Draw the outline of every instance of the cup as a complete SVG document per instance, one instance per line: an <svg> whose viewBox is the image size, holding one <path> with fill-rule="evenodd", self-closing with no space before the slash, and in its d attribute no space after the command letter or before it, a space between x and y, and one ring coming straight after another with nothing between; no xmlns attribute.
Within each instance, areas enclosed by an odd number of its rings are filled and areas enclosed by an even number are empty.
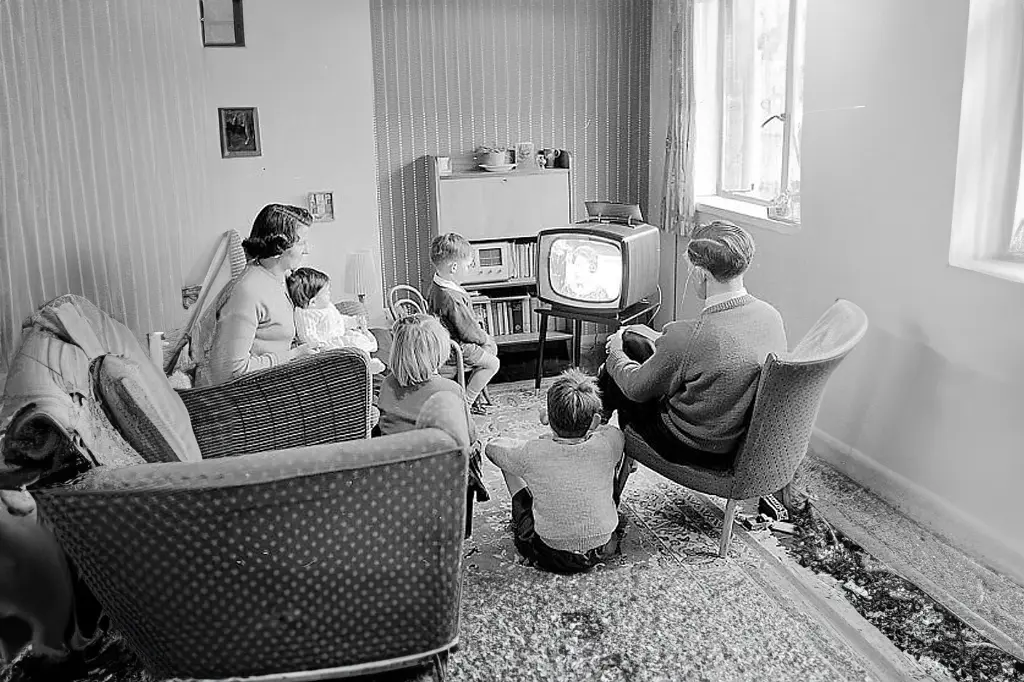
<svg viewBox="0 0 1024 682"><path fill-rule="evenodd" d="M534 150L534 146L532 142L519 142L516 146L515 151L516 161L520 170L528 170L531 163L536 165L536 155Z"/></svg>

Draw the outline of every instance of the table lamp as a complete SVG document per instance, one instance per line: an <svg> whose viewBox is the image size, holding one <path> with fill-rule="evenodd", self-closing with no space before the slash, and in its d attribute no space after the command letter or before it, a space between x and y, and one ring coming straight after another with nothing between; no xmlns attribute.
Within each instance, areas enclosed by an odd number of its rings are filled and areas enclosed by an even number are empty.
<svg viewBox="0 0 1024 682"><path fill-rule="evenodd" d="M365 306L365 298L371 276L372 268L371 254L367 251L357 251L348 255L346 259L345 272L345 292L356 294L362 310L360 315L365 319L367 312Z"/></svg>

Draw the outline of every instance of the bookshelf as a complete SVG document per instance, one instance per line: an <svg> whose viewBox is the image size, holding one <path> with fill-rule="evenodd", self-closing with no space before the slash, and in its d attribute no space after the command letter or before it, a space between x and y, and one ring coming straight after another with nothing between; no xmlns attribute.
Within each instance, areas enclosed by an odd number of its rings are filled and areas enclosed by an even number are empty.
<svg viewBox="0 0 1024 682"><path fill-rule="evenodd" d="M566 168L541 169L530 163L519 164L515 170L507 173L492 173L479 169L472 154L450 158L450 173L441 174L437 157L427 157L430 171L431 236L449 232L461 233L476 246L507 245L509 260L502 275L490 281L466 282L463 286L473 294L474 311L484 327L495 339L499 349L520 349L539 344L540 318L536 311L542 306L536 298L536 235L542 228L573 224L573 214L570 154L563 150ZM573 338L568 321L559 320L547 330L546 341L571 342Z"/></svg>

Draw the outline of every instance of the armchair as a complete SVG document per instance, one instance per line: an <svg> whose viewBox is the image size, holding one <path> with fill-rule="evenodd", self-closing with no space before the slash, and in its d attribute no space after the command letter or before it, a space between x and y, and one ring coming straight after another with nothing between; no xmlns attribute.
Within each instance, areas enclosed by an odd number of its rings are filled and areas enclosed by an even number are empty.
<svg viewBox="0 0 1024 682"><path fill-rule="evenodd" d="M866 333L868 321L864 311L853 303L840 299L827 310L792 351L780 357L770 353L762 368L748 428L733 465L729 470L721 471L671 462L663 458L630 426L625 429L627 455L669 479L700 492L724 497L727 501L718 555L727 556L738 501L771 494L790 484L805 454L827 382L833 371Z"/></svg>
<svg viewBox="0 0 1024 682"><path fill-rule="evenodd" d="M433 661L439 666L458 641L467 452L443 430L432 428L369 440L326 444L203 461L95 469L71 485L38 492L39 509L117 629L151 672L159 676L209 679L280 675L297 680L322 680Z"/></svg>
<svg viewBox="0 0 1024 682"><path fill-rule="evenodd" d="M141 365L151 364L149 356L128 329L81 296L65 295L45 304L25 323L20 350L12 363L0 409L0 487L17 486L40 477L78 471L102 464L120 466L155 460L154 452L131 448L110 418L114 415L99 398L91 372L97 360L109 354L121 355ZM170 402L180 400L186 408L201 455L206 458L370 437L370 383L366 353L341 348L240 377L223 385L172 392L168 385L143 385L143 389Z"/></svg>

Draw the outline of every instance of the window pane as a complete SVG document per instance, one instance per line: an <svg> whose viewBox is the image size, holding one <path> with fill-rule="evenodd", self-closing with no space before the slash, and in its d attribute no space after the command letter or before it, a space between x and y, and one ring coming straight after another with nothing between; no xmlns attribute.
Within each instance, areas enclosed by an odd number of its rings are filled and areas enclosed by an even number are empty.
<svg viewBox="0 0 1024 682"><path fill-rule="evenodd" d="M721 179L721 190L767 201L781 194L784 121L779 116L786 112L787 39L789 18L789 0L723 0L725 4L725 38L723 48L723 139Z"/></svg>
<svg viewBox="0 0 1024 682"><path fill-rule="evenodd" d="M792 219L799 222L800 218L800 194L802 129L804 102L803 97L803 90L805 55L805 33L806 3L802 0L794 0L794 9L796 13L793 51L792 77L791 86L793 90L790 96L791 102L790 111L787 112L788 121L791 127L790 156L788 171L788 189L792 203Z"/></svg>

